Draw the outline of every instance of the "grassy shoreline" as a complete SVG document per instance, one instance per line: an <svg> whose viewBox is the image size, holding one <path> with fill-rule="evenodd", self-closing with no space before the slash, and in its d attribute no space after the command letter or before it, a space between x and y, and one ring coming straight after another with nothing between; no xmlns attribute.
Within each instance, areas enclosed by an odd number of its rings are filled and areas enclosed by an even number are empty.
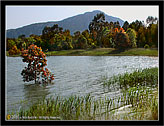
<svg viewBox="0 0 164 126"><path fill-rule="evenodd" d="M50 51L45 54L48 56L153 56L157 57L158 55L158 49L152 48L147 49L141 48L136 48L130 49L123 51L116 50L113 48L97 48L95 49L82 49L68 50L54 51ZM13 55L10 57L17 57L21 55L19 55ZM7 56L11 56L7 53L6 54Z"/></svg>
<svg viewBox="0 0 164 126"><path fill-rule="evenodd" d="M119 51L114 49L115 48L97 48L95 49L84 49L70 50L54 51L50 51L45 54L48 56L158 56L158 50L156 49L152 49L136 48L123 51Z"/></svg>

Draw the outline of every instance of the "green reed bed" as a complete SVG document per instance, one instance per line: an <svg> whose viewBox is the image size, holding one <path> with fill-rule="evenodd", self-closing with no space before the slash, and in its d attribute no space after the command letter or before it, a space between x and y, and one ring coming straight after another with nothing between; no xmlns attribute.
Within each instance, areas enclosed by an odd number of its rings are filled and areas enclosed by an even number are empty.
<svg viewBox="0 0 164 126"><path fill-rule="evenodd" d="M17 114L20 120L25 120L29 119L36 120L157 120L158 118L158 68L149 68L135 71L132 73L126 73L122 75L115 76L109 79L104 79L104 84L102 85L108 87L116 84L121 86L121 92L118 97L111 98L106 96L95 100L95 98L89 94L86 96L71 96L67 98L63 98L58 96L56 97L51 97L38 102L27 109L22 107ZM25 117L34 117L32 118L23 118Z"/></svg>
<svg viewBox="0 0 164 126"><path fill-rule="evenodd" d="M153 86L158 86L158 68L156 67L154 68L148 68L141 70L136 70L132 73L125 72L127 73L117 75L112 77L108 79L106 78L103 83L104 86L119 85L121 89L122 87L126 88L135 86L139 85L142 86L146 85Z"/></svg>
<svg viewBox="0 0 164 126"><path fill-rule="evenodd" d="M27 110L21 109L19 113L19 119L24 120L23 117L35 117L36 120L44 120L46 119L43 117L49 117L45 120L50 120L52 119L57 120L153 120L158 119L158 100L156 95L153 95L153 90L145 87L139 88L138 89L134 87L133 88L129 88L128 92L124 92L119 98L110 98L104 97L106 98L95 99L89 95L88 95L84 97L72 96L66 99L60 98L62 97L52 98L52 97L39 102L31 107ZM119 108L127 106L128 105L132 105L129 107L131 111L125 111L127 112L123 114L119 113Z"/></svg>
<svg viewBox="0 0 164 126"><path fill-rule="evenodd" d="M129 105L131 105L131 109L124 114L122 116L119 112L116 114L114 114L114 118L118 120L158 120L158 88L155 89L150 87L144 86L139 86L137 87L131 87L127 90L124 91L122 97L124 106ZM121 115L122 117L119 116Z"/></svg>
<svg viewBox="0 0 164 126"><path fill-rule="evenodd" d="M129 103L132 107L132 109L130 113L127 113L127 117L124 113L122 120L131 120L132 118L136 120L142 120L146 119L151 120L158 119L158 68L156 67L154 68L148 68L141 70L137 70L132 73L126 73L121 75L121 74L112 77L108 79L104 79L103 86L108 88L114 85L117 86L119 85L122 90L120 91L124 93L123 94L118 100L125 102L125 105L129 105ZM118 121L120 118L121 120L120 115L115 116L115 117ZM131 116L128 115L132 112Z"/></svg>
<svg viewBox="0 0 164 126"><path fill-rule="evenodd" d="M103 100L103 99L96 100L88 94L87 96L82 97L76 96L72 96L68 98L63 99L65 98L57 97L56 99L51 97L52 98L45 99L42 101L40 101L36 104L29 108L29 110L25 110L22 108L19 113L19 119L25 120L24 119L24 117L35 117L36 120L44 120L44 116L45 117L50 117L47 119L52 119L52 117L56 119L54 120L95 120L98 115L100 116L103 111L104 108L108 109L109 111L109 104L107 108L106 103L110 104L110 107L112 107L112 100L107 99ZM43 118L41 118L42 116Z"/></svg>

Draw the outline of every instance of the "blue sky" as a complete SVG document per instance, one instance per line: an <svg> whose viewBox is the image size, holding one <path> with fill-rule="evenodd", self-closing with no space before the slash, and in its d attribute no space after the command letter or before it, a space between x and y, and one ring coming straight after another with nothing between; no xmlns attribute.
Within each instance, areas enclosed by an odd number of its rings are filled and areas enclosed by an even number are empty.
<svg viewBox="0 0 164 126"><path fill-rule="evenodd" d="M82 14L86 12L90 12L94 10L98 10L102 11L107 14L111 16L118 17L121 19L130 23L133 21L135 21L137 19L141 21L146 21L146 18L149 16L153 16L158 18L159 14L159 7L157 6L6 6L6 29L13 29L17 28L34 23L44 22L51 21L59 21L69 17L74 16L80 14Z"/></svg>

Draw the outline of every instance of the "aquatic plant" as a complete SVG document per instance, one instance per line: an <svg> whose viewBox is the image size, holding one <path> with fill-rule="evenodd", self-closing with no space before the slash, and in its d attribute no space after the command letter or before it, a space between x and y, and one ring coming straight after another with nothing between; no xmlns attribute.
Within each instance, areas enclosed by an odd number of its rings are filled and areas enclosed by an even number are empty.
<svg viewBox="0 0 164 126"><path fill-rule="evenodd" d="M120 85L120 88L125 88L132 87L140 85L143 86L147 85L148 86L152 86L157 87L158 83L158 68L157 67L153 68L146 68L142 70L136 70L132 73L129 73L127 72L121 75L122 74L116 75L108 79L105 80L107 81L104 81L103 85L106 86L110 86L115 84Z"/></svg>

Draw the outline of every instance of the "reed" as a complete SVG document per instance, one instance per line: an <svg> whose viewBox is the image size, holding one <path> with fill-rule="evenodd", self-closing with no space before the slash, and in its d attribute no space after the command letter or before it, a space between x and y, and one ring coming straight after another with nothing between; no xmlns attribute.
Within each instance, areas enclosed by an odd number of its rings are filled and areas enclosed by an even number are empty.
<svg viewBox="0 0 164 126"><path fill-rule="evenodd" d="M44 120L38 117L41 117L39 116L57 117L56 120L111 120L109 119L116 120L114 119L121 120L129 120L133 119L138 120L143 119L150 119L154 120L158 119L158 101L156 96L150 94L151 90L146 88L144 90L147 90L143 92L143 87L136 90L136 88L130 88L126 94L123 93L118 99L111 98L107 98L105 99L101 98L96 100L89 96L90 97L85 97L71 96L70 98L66 99L61 98L57 100L53 98L49 98L34 105L27 110L21 109L19 113L19 117L25 116L28 117L32 117L30 116L36 117L37 120ZM119 108L126 106L127 105L132 105L131 110L125 114L120 116L119 114L115 115ZM147 111L151 113L151 116L148 118L146 116ZM133 115L128 118L126 115L128 114L129 112L129 114L134 113ZM122 102L122 104L118 103Z"/></svg>
<svg viewBox="0 0 164 126"><path fill-rule="evenodd" d="M103 83L104 86L109 86L114 85L116 84L120 86L120 88L125 88L137 86L139 85L143 86L147 85L145 86L152 86L157 87L158 85L158 68L156 67L154 68L148 68L141 70L143 69L139 70L135 70L133 73L129 73L127 72L123 74L116 75L110 78L105 80L104 78Z"/></svg>

